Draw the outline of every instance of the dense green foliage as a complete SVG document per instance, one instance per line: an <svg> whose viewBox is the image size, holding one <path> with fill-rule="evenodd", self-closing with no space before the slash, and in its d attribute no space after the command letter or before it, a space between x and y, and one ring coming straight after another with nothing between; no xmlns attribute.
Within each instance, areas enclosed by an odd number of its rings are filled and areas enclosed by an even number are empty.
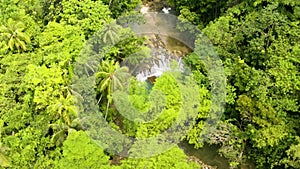
<svg viewBox="0 0 300 169"><path fill-rule="evenodd" d="M154 100L157 107L166 105L159 117L149 123L133 122L122 116L113 105L112 89L123 88L121 81L128 78L128 68L121 65L122 60L130 66L140 62L141 57L147 58L150 52L144 44L144 38L136 37L132 31L117 26L114 19L134 12L141 0L3 0L0 5L0 168L60 168L64 169L83 168L152 168L156 169L169 168L200 168L199 164L190 160L183 150L176 146L166 152L153 157L136 159L113 155L102 148L85 133L78 119L79 114L83 109L80 103L90 102L81 97L81 93L89 93L90 88L83 91L76 91L76 86L71 85L76 76L74 72L76 62L84 63L82 74L96 73L95 89L101 114L111 127L127 136L145 138L157 135L171 126L179 112L182 101L179 87L173 77L167 72L157 79L151 91L161 90L167 96L165 100L159 100L160 92L156 92L153 100L149 97L148 86L144 86L134 79L130 79L129 98L134 107L143 113L154 108L149 104ZM200 100L196 122L184 139L199 149L205 144L218 145L220 154L228 159L232 168L239 167L249 159L255 163L256 168L266 169L273 168L300 168L300 43L300 1L296 0L219 0L168 0L168 3L176 9L182 22L189 21L202 30L215 47L223 63L227 79L227 92L225 113L213 131L204 131L205 140L203 138L203 127L211 106L211 87L206 68L193 53L185 57L184 61L190 65L197 85ZM96 31L99 38L95 44L107 44L95 49L81 52L88 40ZM94 65L79 58L80 54L92 54L103 60L100 65ZM191 95L198 95L189 91Z"/></svg>
<svg viewBox="0 0 300 169"><path fill-rule="evenodd" d="M297 1L281 1L244 1L237 4L221 14L220 18L215 18L208 24L204 22L200 23L207 24L203 31L217 48L220 58L223 60L226 71L228 84L227 103L224 119L220 125L220 129L211 134L208 142L221 145L220 153L231 160L233 165L241 163L246 157L250 157L255 163L257 168L279 168L290 167L299 168L299 157L297 154L300 150L294 148L299 145L299 91L300 87L299 70L299 43L300 38L299 19L298 11L300 3ZM181 16L186 16L185 19L192 20L192 16L201 20L202 14L190 7L191 13L187 15L185 10L180 11ZM195 143L196 147L199 143L194 141L195 136L190 136L190 142Z"/></svg>

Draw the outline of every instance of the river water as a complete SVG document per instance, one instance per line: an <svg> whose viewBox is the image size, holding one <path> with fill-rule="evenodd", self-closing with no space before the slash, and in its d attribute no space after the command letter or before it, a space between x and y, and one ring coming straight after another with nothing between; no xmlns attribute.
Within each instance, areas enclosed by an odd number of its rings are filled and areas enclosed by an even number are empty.
<svg viewBox="0 0 300 169"><path fill-rule="evenodd" d="M215 145L205 145L201 148L199 149L195 149L193 145L187 143L189 142L185 141L184 141L179 144L179 146L182 150L183 149L186 154L186 155L190 156L195 157L202 161L203 163L218 169L229 169L230 167L227 159L223 157L220 156L217 151L219 147Z"/></svg>
<svg viewBox="0 0 300 169"><path fill-rule="evenodd" d="M219 147L206 145L200 149L195 149L193 145L189 145L187 141L184 141L179 144L180 149L181 147L189 158L189 159L198 162L205 168L230 169L229 164L227 159L220 156L217 151ZM174 59L180 64L181 58L187 54L193 52L190 48L183 43L176 39L169 36L155 35L147 35L149 40L148 45L152 50L156 48L165 48L167 52L164 53L164 55L171 55L173 54L180 59ZM143 3L145 4L141 7L140 11L145 14L151 12L157 12L172 13L172 8L168 6L165 1L153 0L155 1L148 1ZM147 77L155 76L158 77L162 73L161 70L167 70L168 68L167 64L159 64L162 66L155 65L146 73L142 72L137 75L137 79L139 79L143 81L147 79ZM160 56L161 60L165 60L166 56Z"/></svg>
<svg viewBox="0 0 300 169"><path fill-rule="evenodd" d="M204 147L199 149L195 149L193 145L190 144L186 141L182 141L179 145L180 148L183 149L187 156L192 160L202 164L203 168L208 169L229 169L230 167L228 159L220 156L218 152L219 147L216 145L204 145ZM155 35L148 35L153 36L159 37L158 43L161 43L166 50L174 54L174 50L176 54L180 59L176 59L180 65L181 57L193 51L183 43L173 38L167 36ZM171 9L173 8L169 6L165 0L146 0L142 6L140 11L143 13L154 12L161 12L173 14L177 13ZM253 163L248 161L239 168L244 169L254 169L255 167ZM157 72L151 72L155 74ZM144 76L146 75L139 75ZM146 78L142 77L140 78Z"/></svg>

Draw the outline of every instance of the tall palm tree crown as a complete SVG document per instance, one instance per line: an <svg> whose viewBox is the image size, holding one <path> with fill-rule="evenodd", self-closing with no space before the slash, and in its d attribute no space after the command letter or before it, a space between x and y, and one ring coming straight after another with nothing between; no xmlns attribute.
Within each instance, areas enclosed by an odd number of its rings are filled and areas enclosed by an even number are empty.
<svg viewBox="0 0 300 169"><path fill-rule="evenodd" d="M101 98L102 98L103 94L106 94L107 100L107 105L105 119L106 119L109 106L109 105L112 101L112 91L120 89L121 91L123 88L124 82L129 78L130 74L128 73L129 71L130 70L126 67L120 67L119 63L111 60L111 61L102 61L99 67L98 73L96 73L96 77L99 81L96 83L100 85L98 87L101 94L100 98L98 102L100 102Z"/></svg>
<svg viewBox="0 0 300 169"><path fill-rule="evenodd" d="M15 48L19 51L18 52L27 50L26 45L26 43L30 43L30 37L25 33L24 32L25 26L22 22L18 21L15 21L10 18L9 20L8 18L7 24L6 26L2 25L0 28L0 40L5 41L6 41L7 45L12 52Z"/></svg>
<svg viewBox="0 0 300 169"><path fill-rule="evenodd" d="M118 33L120 30L120 26L116 24L115 20L114 22L113 22L109 24L104 26L103 35L102 39L105 44L109 43L112 44L116 43L119 39L119 37Z"/></svg>

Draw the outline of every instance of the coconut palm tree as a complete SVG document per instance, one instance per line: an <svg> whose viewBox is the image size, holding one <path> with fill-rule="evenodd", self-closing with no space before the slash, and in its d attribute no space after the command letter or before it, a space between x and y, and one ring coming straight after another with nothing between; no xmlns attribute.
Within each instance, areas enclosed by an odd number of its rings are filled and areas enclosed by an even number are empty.
<svg viewBox="0 0 300 169"><path fill-rule="evenodd" d="M0 29L0 39L6 41L7 45L12 52L16 47L19 52L22 50L25 51L27 50L26 45L26 43L30 43L30 38L27 34L23 32L25 28L25 26L22 22L18 21L18 22L15 21L10 18L9 20L8 18L7 25L5 26L1 26Z"/></svg>
<svg viewBox="0 0 300 169"><path fill-rule="evenodd" d="M108 109L110 104L112 101L112 91L115 90L122 90L124 82L128 79L130 75L129 75L128 71L129 71L127 67L120 67L119 63L111 60L112 61L104 61L100 64L99 69L97 74L96 72L96 78L98 79L97 84L98 84L98 88L101 94L98 103L100 102L104 94L106 94L107 100L105 119L107 118Z"/></svg>
<svg viewBox="0 0 300 169"><path fill-rule="evenodd" d="M103 34L102 39L105 44L109 43L114 44L119 40L119 36L118 33L120 29L120 26L115 23L117 22L112 22L109 24L104 26Z"/></svg>
<svg viewBox="0 0 300 169"><path fill-rule="evenodd" d="M60 96L60 97L55 104L52 105L54 106L50 106L48 107L53 109L51 110L54 112L56 112L56 116L60 119L65 123L70 126L72 117L77 117L78 113L77 107L73 105L75 104L74 103L73 96L72 95L68 95L65 99L63 96Z"/></svg>

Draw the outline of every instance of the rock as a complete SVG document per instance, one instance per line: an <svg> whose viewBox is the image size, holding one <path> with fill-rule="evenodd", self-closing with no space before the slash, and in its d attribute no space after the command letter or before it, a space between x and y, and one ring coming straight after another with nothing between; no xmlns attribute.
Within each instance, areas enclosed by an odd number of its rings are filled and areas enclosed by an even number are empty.
<svg viewBox="0 0 300 169"><path fill-rule="evenodd" d="M183 54L183 52L178 50L173 50L172 53L178 57L181 57Z"/></svg>
<svg viewBox="0 0 300 169"><path fill-rule="evenodd" d="M148 4L145 5L147 6L142 6L142 8L140 10L141 13L144 14L148 13L149 9Z"/></svg>
<svg viewBox="0 0 300 169"><path fill-rule="evenodd" d="M147 77L147 80L152 84L154 84L156 82L156 78L158 77L154 76L149 76L151 77Z"/></svg>

